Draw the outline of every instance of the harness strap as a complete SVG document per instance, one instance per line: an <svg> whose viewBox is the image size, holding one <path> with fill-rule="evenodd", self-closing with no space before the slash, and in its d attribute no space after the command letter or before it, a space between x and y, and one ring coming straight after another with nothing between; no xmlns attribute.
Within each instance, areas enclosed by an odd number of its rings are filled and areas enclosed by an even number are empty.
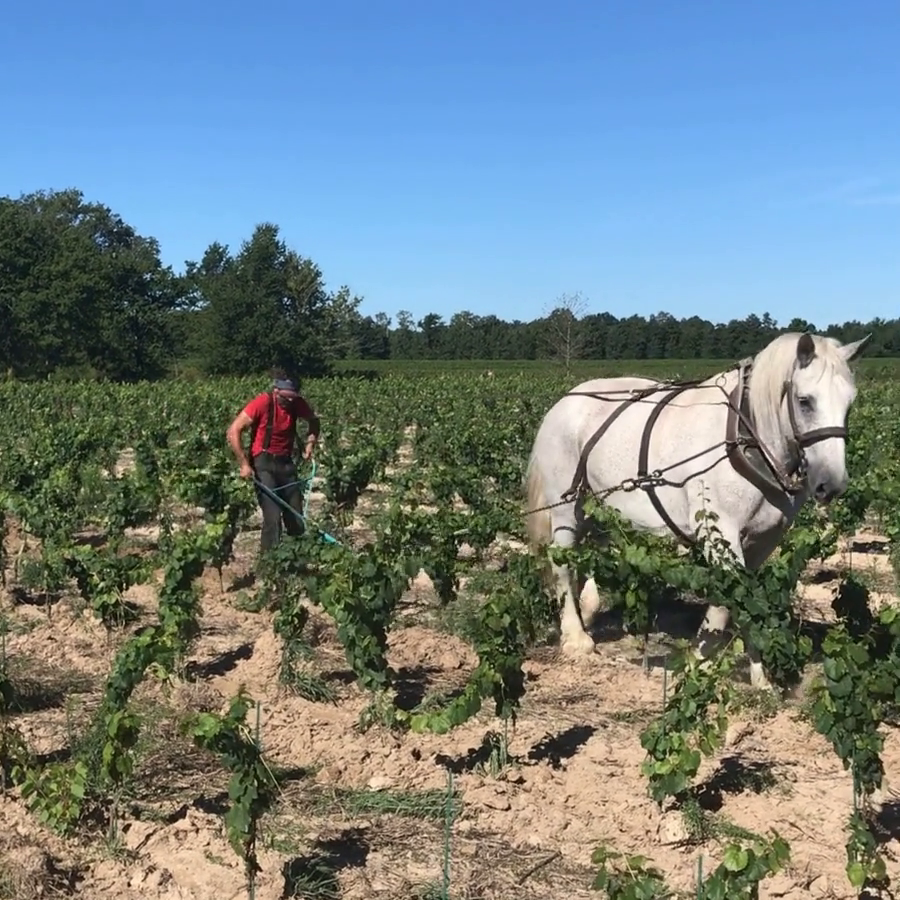
<svg viewBox="0 0 900 900"><path fill-rule="evenodd" d="M652 429L666 405L692 386L685 384L679 386L671 392L654 407L644 427L639 453L638 472L638 479L645 479L649 473L648 469L649 447ZM682 544L688 547L693 546L694 540L677 525L668 513L659 498L653 485L644 481L647 495L654 508L664 522Z"/></svg>
<svg viewBox="0 0 900 900"><path fill-rule="evenodd" d="M587 466L589 455L609 428L625 409L633 403L655 392L658 388L654 386L633 392L631 396L621 402L611 414L585 443L579 458L571 485L562 495L562 500L569 500L590 489L587 477ZM574 394L578 393L590 395L585 392L570 392Z"/></svg>
<svg viewBox="0 0 900 900"><path fill-rule="evenodd" d="M767 500L777 507L781 501L781 492L788 489L789 480L787 475L775 461L771 459L767 449L759 439L744 411L747 388L747 374L750 368L749 364L741 366L738 382L729 397L728 412L726 423L726 453L729 461L735 471L763 493ZM750 461L747 455L747 450L757 450L764 465L772 474L774 481ZM742 424L746 433L742 434Z"/></svg>
<svg viewBox="0 0 900 900"><path fill-rule="evenodd" d="M262 453L267 453L269 449L271 441L274 423L275 405L274 391L268 391L268 403L267 420L262 449Z"/></svg>

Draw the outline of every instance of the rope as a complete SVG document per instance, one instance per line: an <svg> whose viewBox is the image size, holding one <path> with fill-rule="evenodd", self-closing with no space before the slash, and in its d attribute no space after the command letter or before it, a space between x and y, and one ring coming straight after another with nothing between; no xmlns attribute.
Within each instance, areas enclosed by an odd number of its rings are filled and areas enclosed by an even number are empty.
<svg viewBox="0 0 900 900"><path fill-rule="evenodd" d="M259 481L258 478L254 477L254 482L265 491L282 506L288 508L293 513L298 516L297 511L284 502L277 494L279 492L295 486L307 486L308 484L309 489L303 488L303 506L302 515L305 525L305 519L308 513L308 508L310 500L312 483L315 477L317 468L315 460L311 460L311 473L307 476L274 488L270 488Z"/></svg>
<svg viewBox="0 0 900 900"><path fill-rule="evenodd" d="M292 507L279 496L277 491L296 484L302 483L308 479L300 481L274 489L270 488L254 477L254 484L285 510L289 512L297 518L306 529L309 525L306 514L311 491L306 493L304 500L304 510L302 514ZM316 525L313 526L327 543L340 544L339 540ZM308 480L311 485L312 479L312 475Z"/></svg>

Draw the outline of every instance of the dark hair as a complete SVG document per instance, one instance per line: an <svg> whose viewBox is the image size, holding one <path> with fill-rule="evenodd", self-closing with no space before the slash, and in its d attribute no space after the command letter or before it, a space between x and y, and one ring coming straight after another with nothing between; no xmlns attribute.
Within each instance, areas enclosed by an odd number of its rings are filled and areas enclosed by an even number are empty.
<svg viewBox="0 0 900 900"><path fill-rule="evenodd" d="M288 371L284 366L274 366L271 370L271 377L274 382L289 382L293 384L295 390L299 391L300 385L299 379Z"/></svg>
<svg viewBox="0 0 900 900"><path fill-rule="evenodd" d="M293 371L283 366L273 366L270 373L273 380L290 380L295 383L299 383L299 379Z"/></svg>

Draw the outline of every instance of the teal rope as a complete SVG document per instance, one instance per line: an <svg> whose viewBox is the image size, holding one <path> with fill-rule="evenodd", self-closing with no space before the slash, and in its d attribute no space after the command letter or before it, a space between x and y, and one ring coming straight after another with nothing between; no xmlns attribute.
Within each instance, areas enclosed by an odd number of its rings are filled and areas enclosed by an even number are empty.
<svg viewBox="0 0 900 900"><path fill-rule="evenodd" d="M312 480L315 473L315 462L313 462L313 468L309 477L280 487L276 489L271 489L254 476L253 480L256 486L283 508L293 514L306 528L307 524L307 513L311 490ZM282 499L277 492L290 486L307 483L310 489L304 492L303 513L299 512ZM341 543L330 534L315 526L327 543Z"/></svg>
<svg viewBox="0 0 900 900"><path fill-rule="evenodd" d="M267 487L254 478L255 483L271 495L278 492L294 486L307 486L303 488L303 518L307 516L311 493L312 482L315 476L317 467L314 459L311 464L311 470L308 476L273 489ZM287 506L277 495L272 497L283 506ZM289 510L296 515L296 510L288 506Z"/></svg>

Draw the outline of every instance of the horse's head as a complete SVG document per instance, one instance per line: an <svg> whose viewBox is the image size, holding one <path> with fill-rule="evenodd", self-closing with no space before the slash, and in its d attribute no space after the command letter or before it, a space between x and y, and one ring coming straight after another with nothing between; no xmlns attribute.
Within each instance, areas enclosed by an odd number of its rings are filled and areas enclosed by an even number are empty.
<svg viewBox="0 0 900 900"><path fill-rule="evenodd" d="M848 481L845 453L849 410L856 396L855 380L849 364L861 354L872 335L844 345L832 338L803 334L796 340L796 356L790 378L785 384L783 400L794 451L799 455L801 471L805 470L809 492L819 502L826 503L841 495L846 489Z"/></svg>

